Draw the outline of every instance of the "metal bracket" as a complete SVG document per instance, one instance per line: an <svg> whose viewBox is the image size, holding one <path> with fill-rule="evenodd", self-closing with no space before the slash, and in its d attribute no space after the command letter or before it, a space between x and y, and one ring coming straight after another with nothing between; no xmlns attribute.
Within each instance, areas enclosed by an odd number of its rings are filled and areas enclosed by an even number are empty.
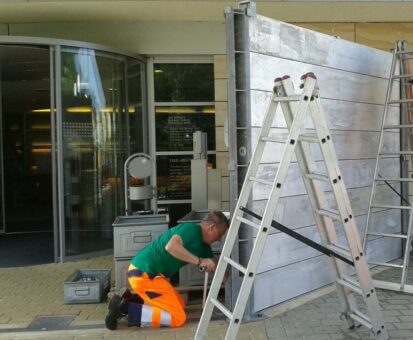
<svg viewBox="0 0 413 340"><path fill-rule="evenodd" d="M256 8L256 4L255 0L247 0L243 1L240 1L239 6L239 8L245 10L245 14L250 17L254 17L257 15Z"/></svg>

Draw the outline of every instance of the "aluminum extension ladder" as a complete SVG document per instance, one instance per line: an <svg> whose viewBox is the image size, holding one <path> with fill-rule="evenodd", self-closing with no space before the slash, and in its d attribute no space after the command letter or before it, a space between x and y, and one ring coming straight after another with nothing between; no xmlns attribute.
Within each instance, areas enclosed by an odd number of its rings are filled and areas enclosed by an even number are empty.
<svg viewBox="0 0 413 340"><path fill-rule="evenodd" d="M366 222L363 248L366 254L368 250L368 240L374 237L392 238L394 241L399 240L403 243L404 255L403 264L386 263L371 259L370 264L401 269L401 279L400 283L381 280L374 280L376 287L391 290L413 293L413 285L406 284L412 238L412 222L413 208L411 203L399 193L399 187L413 182L413 178L409 178L407 174L399 176L382 176L379 169L387 157L399 156L403 161L409 158L412 165L413 149L413 75L410 70L410 63L413 63L413 51L408 51L406 42L397 42L394 49L389 81L386 97L380 136L373 183ZM394 232L384 232L377 220L373 221L373 212L387 209L388 211L399 210L401 214L405 214L407 221L407 230ZM410 138L400 139L407 142L400 142L400 150L386 150L385 139L386 133L393 133L398 131ZM400 204L388 204L391 198L383 199L384 191L380 192L380 188L385 188L400 196ZM388 124L388 118L392 108L400 108L400 123L396 125ZM395 85L400 85L400 93L395 90ZM396 93L399 95L394 99Z"/></svg>
<svg viewBox="0 0 413 340"><path fill-rule="evenodd" d="M310 201L323 245L346 258L344 262L335 257L330 257L330 262L343 314L350 328L360 324L366 326L373 332L376 339L383 340L388 338L381 311L357 230L355 219L352 214L346 190L340 173L334 148L318 95L317 80L313 73L309 73L302 76L302 93L296 96L290 77L276 78L274 93L263 123L260 136L245 178L217 268L195 336L197 340L204 339L207 334L207 330L214 308L217 308L230 320L225 339L235 339L241 323L270 226L274 226L278 222L272 221L293 155L295 153ZM228 265L243 274L243 279L233 311L231 311L218 300L218 294ZM257 178L259 164L265 149L265 144L274 142L284 144L282 156L274 181ZM241 223L256 229L256 237L249 261L246 267L230 258ZM247 207L254 184L271 186L271 191L262 217L252 213ZM269 134L279 103L282 109L289 133L276 136ZM310 143L317 143L320 147L328 174L318 172L315 161L311 157ZM336 200L337 210L328 207L321 181L330 183ZM347 248L339 244L333 220L339 220L343 225L348 244ZM316 134L308 134L304 127L304 122L307 112L312 119ZM354 293L358 293L364 301L369 317L358 310ZM349 268L345 262L353 264L359 281L345 274Z"/></svg>

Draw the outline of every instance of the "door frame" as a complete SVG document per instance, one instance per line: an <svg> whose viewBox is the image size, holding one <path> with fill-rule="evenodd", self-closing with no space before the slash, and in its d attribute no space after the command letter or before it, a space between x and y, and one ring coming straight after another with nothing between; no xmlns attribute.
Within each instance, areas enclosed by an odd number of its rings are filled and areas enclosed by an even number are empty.
<svg viewBox="0 0 413 340"><path fill-rule="evenodd" d="M5 234L6 230L5 217L5 204L4 181L4 165L3 142L3 133L1 133L0 144L0 185L1 191L0 220L0 234ZM2 99L2 86L1 77L0 80L0 131L3 131L3 120Z"/></svg>
<svg viewBox="0 0 413 340"><path fill-rule="evenodd" d="M55 262L63 263L65 259L65 237L64 228L65 226L64 215L63 170L62 127L61 87L61 56L60 45L50 45L50 76L51 80L50 85L51 121L51 126L52 134L51 138L52 152L52 161L53 167L52 172L53 194L53 228L54 250L54 258Z"/></svg>
<svg viewBox="0 0 413 340"><path fill-rule="evenodd" d="M144 66L142 80L146 78L147 58L136 53L99 44L85 42L72 40L35 37L13 36L0 36L0 44L3 45L25 46L30 45L49 49L50 77L50 101L51 141L52 163L52 192L53 226L54 258L55 262L65 262L69 256L65 256L65 218L64 195L63 160L63 146L61 80L61 50L67 48L85 48L103 52L116 54L124 58L129 57L141 61ZM4 184L4 178L3 173L4 167L3 138L0 138L0 175L0 210L0 235L6 232L5 217ZM0 130L3 126L1 88L1 81L0 84ZM144 88L142 102L147 110L146 88ZM145 117L149 115L147 111Z"/></svg>

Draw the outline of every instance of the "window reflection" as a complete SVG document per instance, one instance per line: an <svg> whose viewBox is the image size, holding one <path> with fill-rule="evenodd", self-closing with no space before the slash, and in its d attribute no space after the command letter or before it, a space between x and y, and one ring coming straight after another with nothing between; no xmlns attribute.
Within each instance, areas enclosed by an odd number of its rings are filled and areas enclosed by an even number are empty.
<svg viewBox="0 0 413 340"><path fill-rule="evenodd" d="M158 199L170 201L177 200L186 200L191 199L191 160L193 156L170 155L170 156L157 156L158 195ZM216 155L208 155L208 168L216 168Z"/></svg>
<svg viewBox="0 0 413 340"><path fill-rule="evenodd" d="M126 59L114 59L102 54L96 55L93 50L80 49L75 52L62 52L63 157L64 171L66 251L68 255L112 247L112 223L116 216L124 213L123 188L123 163L129 153L128 142L127 118L125 100L125 79L124 74Z"/></svg>
<svg viewBox="0 0 413 340"><path fill-rule="evenodd" d="M191 201L191 163L193 147L193 133L199 130L207 133L207 144L208 151L215 151L215 108L213 104L214 100L214 77L213 64L181 63L177 64L167 63L155 63L154 68L155 94L155 113L157 164L158 202L170 215L171 226L175 224L177 220L190 211L190 204L180 204L184 201ZM210 155L214 160L209 161L211 168L215 162L215 157ZM183 206L189 210L182 211ZM163 201L168 201L166 205Z"/></svg>
<svg viewBox="0 0 413 340"><path fill-rule="evenodd" d="M2 194L0 198L0 232L11 233L27 233L40 232L49 237L54 231L54 224L59 230L60 214L64 215L65 239L65 255L77 254L112 248L112 223L116 215L124 214L123 164L129 154L139 152L148 152L147 137L147 119L143 96L145 70L143 61L131 57L90 49L62 46L58 55L57 49L49 49L49 45L35 46L0 45L0 103L2 138L0 162L1 166L0 181ZM58 181L63 183L63 202L55 200L54 194L60 195ZM50 74L51 66L60 59L61 69ZM51 239L45 236L44 243L53 254ZM63 177L55 163L63 161ZM56 240L61 237L60 230L56 234ZM64 211L60 211L59 204L63 205ZM56 85L56 79L61 79L61 83ZM51 111L51 106L57 106L55 110ZM61 250L56 247L56 255Z"/></svg>
<svg viewBox="0 0 413 340"><path fill-rule="evenodd" d="M207 133L208 141L208 150L215 150L215 111L214 106L157 106L155 110L156 114L156 143L157 151L193 151L193 132L200 130Z"/></svg>
<svg viewBox="0 0 413 340"><path fill-rule="evenodd" d="M210 102L214 101L214 77L213 64L192 64L186 63L172 64L164 63L166 64L157 63L154 68L155 86L155 102Z"/></svg>

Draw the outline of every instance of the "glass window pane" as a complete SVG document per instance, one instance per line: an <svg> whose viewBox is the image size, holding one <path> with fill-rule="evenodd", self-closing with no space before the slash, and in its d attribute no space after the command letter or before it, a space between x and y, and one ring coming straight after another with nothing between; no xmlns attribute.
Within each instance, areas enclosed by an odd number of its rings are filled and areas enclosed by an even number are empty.
<svg viewBox="0 0 413 340"><path fill-rule="evenodd" d="M176 155L176 151L193 152L193 132L198 131L207 132L207 148L210 152L215 150L215 107L211 104L214 100L214 73L213 64L197 64L193 63L165 64L158 63L154 65L155 103L156 152L167 152L169 156L157 155L157 173L158 199L160 203L165 200L177 203L182 200L191 200L191 160L194 155ZM169 204L166 208L170 215L174 216L171 221L179 219L190 211L190 205ZM215 162L215 156L209 157L208 166L212 167ZM183 212L182 208L187 209Z"/></svg>
<svg viewBox="0 0 413 340"><path fill-rule="evenodd" d="M180 200L191 199L191 159L193 159L192 155L185 156L177 155L170 155L166 156L157 156L158 200ZM208 155L208 168L215 168L216 164L216 155Z"/></svg>
<svg viewBox="0 0 413 340"><path fill-rule="evenodd" d="M62 82L63 162L64 174L66 249L67 255L93 251L112 247L113 241L112 222L123 208L123 186L121 182L123 175L123 162L126 158L127 131L126 126L125 102L124 61L96 55L93 50L78 49L77 53L67 52L62 53Z"/></svg>
<svg viewBox="0 0 413 340"><path fill-rule="evenodd" d="M144 66L142 63L136 60L129 58L128 61L128 67L127 71L128 77L128 98L129 102L128 109L129 116L130 154L141 152L147 152L148 136L148 132L146 128L147 124L147 120L145 116L146 112L144 106L142 93L143 91L142 86L145 73Z"/></svg>
<svg viewBox="0 0 413 340"><path fill-rule="evenodd" d="M207 133L208 145L208 150L215 150L215 110L213 106L158 106L155 108L156 114L156 145L157 151L193 151L193 133L198 130L202 131Z"/></svg>
<svg viewBox="0 0 413 340"><path fill-rule="evenodd" d="M190 173L192 156L158 156L157 158L158 200L174 200L191 199L191 175Z"/></svg>
<svg viewBox="0 0 413 340"><path fill-rule="evenodd" d="M214 77L213 64L154 64L155 100L157 102L214 102Z"/></svg>
<svg viewBox="0 0 413 340"><path fill-rule="evenodd" d="M159 213L165 213L169 214L169 226L172 227L177 225L179 220L189 212L191 211L191 204L180 203L178 204L160 204L158 205L158 209ZM176 276L171 279L172 282L177 283L177 276Z"/></svg>

